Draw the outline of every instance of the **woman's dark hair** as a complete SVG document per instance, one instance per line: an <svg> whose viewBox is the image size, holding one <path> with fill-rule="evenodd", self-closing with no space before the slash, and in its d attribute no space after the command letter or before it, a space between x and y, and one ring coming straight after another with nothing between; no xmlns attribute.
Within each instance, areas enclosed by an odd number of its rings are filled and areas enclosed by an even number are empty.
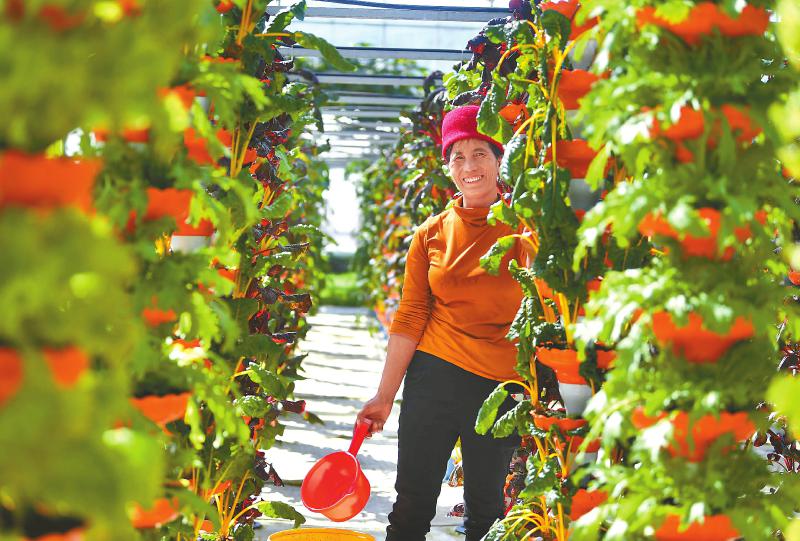
<svg viewBox="0 0 800 541"><path fill-rule="evenodd" d="M503 152L495 145L489 143L489 146L496 159L497 158L502 158ZM452 145L447 149L445 158L449 163L451 157L452 149Z"/></svg>

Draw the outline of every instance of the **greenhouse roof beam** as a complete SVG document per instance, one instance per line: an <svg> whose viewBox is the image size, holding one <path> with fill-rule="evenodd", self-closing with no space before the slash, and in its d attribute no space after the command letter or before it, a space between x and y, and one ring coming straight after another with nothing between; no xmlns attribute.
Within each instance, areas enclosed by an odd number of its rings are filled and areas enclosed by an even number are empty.
<svg viewBox="0 0 800 541"><path fill-rule="evenodd" d="M421 86L425 80L425 77L413 76L388 75L356 74L319 73L316 76L319 82L325 84L360 85L409 86ZM307 80L300 75L289 73L290 80ZM435 80L441 81L441 76Z"/></svg>
<svg viewBox="0 0 800 541"><path fill-rule="evenodd" d="M421 104L422 98L411 96L395 96L376 94L339 94L332 103L345 104L383 105L415 106Z"/></svg>
<svg viewBox="0 0 800 541"><path fill-rule="evenodd" d="M465 61L469 59L472 53L468 50L446 49L427 49L372 47L336 47L339 53L346 58L389 59L430 60ZM321 57L321 51L299 47L283 47L277 48L283 56L306 57Z"/></svg>
<svg viewBox="0 0 800 541"><path fill-rule="evenodd" d="M399 118L400 108L384 109L379 110L371 109L364 110L340 108L322 107L322 115L327 115L344 116L354 118Z"/></svg>
<svg viewBox="0 0 800 541"><path fill-rule="evenodd" d="M398 6L397 8L340 8L310 7L306 9L305 17L318 18L392 20L405 20L443 22L470 22L485 23L490 19L510 14L508 8L486 8L476 9L449 7L445 10L425 9L404 9ZM274 15L285 9L278 6L267 6L267 14Z"/></svg>
<svg viewBox="0 0 800 541"><path fill-rule="evenodd" d="M333 136L340 137L346 137L349 139L355 136L361 136L373 138L398 139L400 135L398 132L383 132L371 131L343 130L341 131L327 131L320 135L323 137L329 137Z"/></svg>
<svg viewBox="0 0 800 541"><path fill-rule="evenodd" d="M335 122L331 125L341 128L375 129L379 129L383 128L393 130L395 131L403 125L399 120L389 122L389 121L372 122L366 121L360 121L349 123Z"/></svg>

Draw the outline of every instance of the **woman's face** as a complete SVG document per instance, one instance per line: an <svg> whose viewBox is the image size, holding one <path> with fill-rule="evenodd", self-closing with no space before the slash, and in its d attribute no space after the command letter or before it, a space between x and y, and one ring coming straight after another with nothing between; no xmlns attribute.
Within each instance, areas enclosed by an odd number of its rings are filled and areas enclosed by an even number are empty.
<svg viewBox="0 0 800 541"><path fill-rule="evenodd" d="M499 172L500 159L496 158L489 143L479 139L471 138L455 142L452 146L448 164L451 177L457 187L464 195L464 207L475 207L490 206L497 198L497 183Z"/></svg>

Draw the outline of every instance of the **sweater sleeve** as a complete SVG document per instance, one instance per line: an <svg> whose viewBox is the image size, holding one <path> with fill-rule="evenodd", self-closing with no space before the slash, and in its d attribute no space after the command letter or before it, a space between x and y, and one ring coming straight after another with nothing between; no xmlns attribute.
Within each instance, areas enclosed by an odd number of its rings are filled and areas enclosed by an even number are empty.
<svg viewBox="0 0 800 541"><path fill-rule="evenodd" d="M417 229L412 239L406 259L404 281L400 304L390 327L390 334L398 334L406 336L418 342L421 338L430 314L432 298L428 277L429 265L429 260L425 235L427 229L424 224Z"/></svg>

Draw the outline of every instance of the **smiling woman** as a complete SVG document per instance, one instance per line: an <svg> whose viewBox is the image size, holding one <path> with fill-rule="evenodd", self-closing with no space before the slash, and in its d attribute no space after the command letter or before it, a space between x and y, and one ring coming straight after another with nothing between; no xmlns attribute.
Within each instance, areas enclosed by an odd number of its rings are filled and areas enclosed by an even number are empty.
<svg viewBox="0 0 800 541"><path fill-rule="evenodd" d="M442 127L443 139L442 143L443 157L447 160L451 178L463 195L462 205L467 208L479 208L488 207L497 200L498 191L497 186L500 163L504 148L491 138L478 132L476 122L478 106L465 106L453 110L445 116Z"/></svg>
<svg viewBox="0 0 800 541"><path fill-rule="evenodd" d="M463 106L448 112L442 124L443 157L448 161L451 179L462 193L449 208L425 221L415 232L406 260L405 280L400 305L391 326L387 357L378 391L363 407L358 418L371 421L371 432L380 431L390 412L401 381L405 379L400 417L396 504L388 518L387 541L423 541L436 511L436 503L449 456L457 439L461 438L464 473L465 524L467 541L476 541L484 537L493 522L504 514L503 487L511 456L520 441L518 435L500 438L475 433L477 411L498 383L515 377L516 346L505 338L523 296L520 284L508 273L508 262L513 258L523 262L525 254L519 242L506 254L496 276L481 267L480 259L499 238L516 232L507 224L488 225L489 206L499 199L498 176L502 146L476 129L477 106ZM510 398L500 406L501 414L511 409L516 403Z"/></svg>

